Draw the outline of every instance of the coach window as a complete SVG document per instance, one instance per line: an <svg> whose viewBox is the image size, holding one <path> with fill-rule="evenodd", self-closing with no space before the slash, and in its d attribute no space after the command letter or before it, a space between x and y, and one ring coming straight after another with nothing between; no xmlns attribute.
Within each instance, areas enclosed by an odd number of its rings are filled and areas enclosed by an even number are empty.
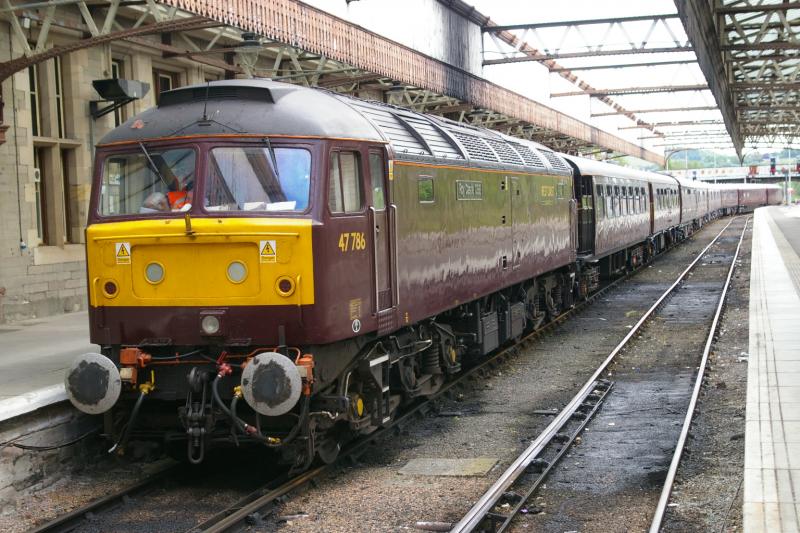
<svg viewBox="0 0 800 533"><path fill-rule="evenodd" d="M363 206L357 152L332 152L330 158L329 196L328 201L330 211L335 214L360 212Z"/></svg>
<svg viewBox="0 0 800 533"><path fill-rule="evenodd" d="M640 189L640 203L641 211L645 213L647 209L646 194L645 190L642 186Z"/></svg>
<svg viewBox="0 0 800 533"><path fill-rule="evenodd" d="M620 215L623 216L627 215L627 209L626 190L626 186L621 186L619 193L620 211Z"/></svg>
<svg viewBox="0 0 800 533"><path fill-rule="evenodd" d="M635 208L634 199L633 188L632 186L628 186L628 211L631 215L632 214L636 212Z"/></svg>
<svg viewBox="0 0 800 533"><path fill-rule="evenodd" d="M605 206L604 193L603 195L604 190L602 185L596 185L597 207L596 214L597 218L605 218Z"/></svg>
<svg viewBox="0 0 800 533"><path fill-rule="evenodd" d="M620 190L619 186L614 186L614 198L613 200L614 216L621 216L622 212L621 210L620 195Z"/></svg>
<svg viewBox="0 0 800 533"><path fill-rule="evenodd" d="M623 185L622 189L624 208L626 214L628 215L632 214L632 208L630 196L630 187L624 186Z"/></svg>
<svg viewBox="0 0 800 533"><path fill-rule="evenodd" d="M608 184L606 187L605 203L606 201L606 213L608 218L614 218L612 191L612 187Z"/></svg>

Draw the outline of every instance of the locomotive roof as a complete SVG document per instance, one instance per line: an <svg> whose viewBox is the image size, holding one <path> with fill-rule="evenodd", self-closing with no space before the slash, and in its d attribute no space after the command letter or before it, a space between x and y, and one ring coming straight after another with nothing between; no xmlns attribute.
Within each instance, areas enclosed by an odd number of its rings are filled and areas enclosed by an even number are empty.
<svg viewBox="0 0 800 533"><path fill-rule="evenodd" d="M454 164L553 174L570 175L572 171L559 154L534 142L507 136L491 130L476 127L386 104L362 100L319 89L315 89L263 79L225 80L184 87L161 93L159 107L149 109L130 119L101 139L99 145L178 136L237 134L340 138L387 142L392 148L397 159L445 164Z"/></svg>
<svg viewBox="0 0 800 533"><path fill-rule="evenodd" d="M274 135L349 138L379 141L384 140L380 133L361 113L326 93L299 86L265 80L225 80L181 88L161 93L159 105L135 116L103 137L99 144L178 136L232 134Z"/></svg>

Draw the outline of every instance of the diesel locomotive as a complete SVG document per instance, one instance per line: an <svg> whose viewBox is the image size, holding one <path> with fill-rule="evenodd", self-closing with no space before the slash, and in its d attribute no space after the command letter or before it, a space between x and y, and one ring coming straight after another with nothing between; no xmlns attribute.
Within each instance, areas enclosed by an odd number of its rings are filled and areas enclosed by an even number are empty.
<svg viewBox="0 0 800 533"><path fill-rule="evenodd" d="M361 101L330 92L263 80L228 80L162 92L159 106L137 115L105 136L97 146L86 240L91 339L103 353L82 355L69 368L64 382L71 402L83 412L105 415L106 433L119 453L135 442L155 440L197 464L211 446L257 444L272 448L297 468L334 459L345 440L388 424L401 406L435 392L462 366L537 327L598 288L601 279L642 264L716 215L739 208L739 198L712 186L561 155L533 142L379 103Z"/></svg>

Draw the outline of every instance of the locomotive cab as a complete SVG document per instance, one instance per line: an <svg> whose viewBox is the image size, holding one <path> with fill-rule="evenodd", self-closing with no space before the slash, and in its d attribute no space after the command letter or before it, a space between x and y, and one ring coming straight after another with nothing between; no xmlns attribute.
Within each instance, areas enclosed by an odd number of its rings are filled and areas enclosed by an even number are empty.
<svg viewBox="0 0 800 533"><path fill-rule="evenodd" d="M103 354L85 354L69 370L64 384L74 405L86 413L106 412L117 400L135 402L128 424L159 415L170 402L178 408L181 424L167 429L167 439L188 440L190 457L199 460L216 424L214 413L230 413L230 401L242 397L247 408L267 416L286 437L314 389L327 387L345 363L330 350L315 354L315 347L395 325L391 237L392 209L388 187L389 154L384 140L364 118L324 93L275 83L228 81L163 93L160 106L133 118L102 139L97 148L89 222L86 233L92 342L102 345ZM122 447L131 436L120 433L115 439Z"/></svg>

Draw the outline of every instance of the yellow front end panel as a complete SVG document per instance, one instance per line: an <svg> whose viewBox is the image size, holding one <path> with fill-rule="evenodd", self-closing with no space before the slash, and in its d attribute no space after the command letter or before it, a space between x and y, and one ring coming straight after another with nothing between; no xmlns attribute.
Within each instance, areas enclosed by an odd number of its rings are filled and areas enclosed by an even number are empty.
<svg viewBox="0 0 800 533"><path fill-rule="evenodd" d="M182 219L129 221L94 224L87 229L87 247L90 299L92 306L186 306L207 307L222 306L309 305L314 303L313 265L311 220L280 218L195 218L188 221ZM291 285L291 291L282 290Z"/></svg>

